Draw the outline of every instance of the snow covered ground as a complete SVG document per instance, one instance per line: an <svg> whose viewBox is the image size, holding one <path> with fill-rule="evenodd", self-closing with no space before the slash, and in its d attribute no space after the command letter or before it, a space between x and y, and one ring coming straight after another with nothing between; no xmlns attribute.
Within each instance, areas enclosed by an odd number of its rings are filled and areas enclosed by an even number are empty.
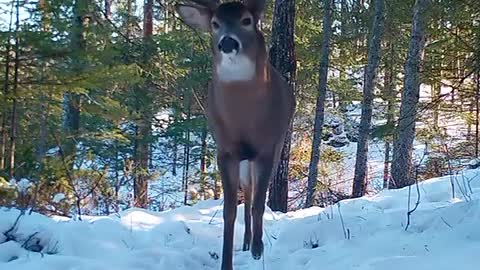
<svg viewBox="0 0 480 270"><path fill-rule="evenodd" d="M442 269L478 269L478 252L480 248L480 170L465 170L455 176L432 179L419 184L420 203L416 211L412 213L410 225L406 231L409 192L411 192L410 209L416 205L417 188L383 191L375 195L341 202L325 209L315 207L285 214L273 213L267 209L265 216L265 260L254 261L248 252L241 252L243 229L243 206L239 206L236 230L234 264L235 269L274 269L279 270L302 269L346 270L351 269L367 270ZM0 209L0 270L74 270L163 270L220 269L222 226L221 201L202 201L193 207L183 207L164 212L151 212L140 209L130 209L117 215L98 217L84 217L82 221L73 221L58 217L51 218L37 214L22 216L14 230L6 234L18 216L18 210ZM452 196L451 182L455 186L455 197ZM7 237L14 240L6 241Z"/></svg>

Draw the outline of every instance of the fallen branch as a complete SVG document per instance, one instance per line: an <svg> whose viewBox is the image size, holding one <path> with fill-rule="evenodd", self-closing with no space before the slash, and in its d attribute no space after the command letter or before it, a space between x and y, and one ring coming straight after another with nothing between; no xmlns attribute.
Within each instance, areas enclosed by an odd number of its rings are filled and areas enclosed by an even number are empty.
<svg viewBox="0 0 480 270"><path fill-rule="evenodd" d="M15 240L15 237L13 237L12 233L17 230L18 222L19 224L20 218L26 213L22 210L20 210L20 214L17 217L14 223L7 231L2 234L4 234L6 238L5 242L12 241L10 240Z"/></svg>

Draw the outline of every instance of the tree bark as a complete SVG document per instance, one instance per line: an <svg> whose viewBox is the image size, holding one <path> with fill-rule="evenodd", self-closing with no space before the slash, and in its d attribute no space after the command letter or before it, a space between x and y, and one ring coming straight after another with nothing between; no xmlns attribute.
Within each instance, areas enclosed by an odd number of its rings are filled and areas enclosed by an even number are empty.
<svg viewBox="0 0 480 270"><path fill-rule="evenodd" d="M6 122L7 124L7 112L5 109L2 115L2 120L0 133L1 138L0 153L0 170L2 170L5 168L5 164L6 156L5 157L6 152L7 134L8 134L7 127Z"/></svg>
<svg viewBox="0 0 480 270"><path fill-rule="evenodd" d="M272 25L272 46L269 52L270 62L284 77L287 81L293 90L295 86L296 66L294 40L295 14L295 0L276 0ZM274 211L287 212L289 164L293 124L293 118L286 135L279 163L275 174L270 185L270 189L268 202L268 206Z"/></svg>
<svg viewBox="0 0 480 270"><path fill-rule="evenodd" d="M20 1L18 0L16 2L16 13L15 36L15 48L14 71L14 78L12 94L13 94L12 101L11 121L10 126L10 178L13 178L15 175L15 159L17 124L17 112L18 100L17 93L18 95L19 68L20 62L19 33L20 23L19 19Z"/></svg>
<svg viewBox="0 0 480 270"><path fill-rule="evenodd" d="M476 78L475 101L475 157L478 158L480 153L479 154L480 133L479 126L480 118L479 120L480 114L480 27L477 26L476 39L476 46L475 46L477 50L476 57Z"/></svg>
<svg viewBox="0 0 480 270"><path fill-rule="evenodd" d="M367 172L368 150L368 141L371 128L372 114L376 74L380 61L381 55L381 43L383 35L385 12L385 4L384 0L375 0L375 15L372 28L369 47L368 59L368 63L365 69L363 95L363 102L357 147L355 169L352 197L360 197L365 194L367 185Z"/></svg>
<svg viewBox="0 0 480 270"><path fill-rule="evenodd" d="M135 207L144 208L148 208L148 195L149 165L148 167L149 159L149 143L151 132L151 118L148 113L141 113L142 118L137 121L137 131L136 146L136 160L135 164L136 168L135 180L134 189L134 203Z"/></svg>
<svg viewBox="0 0 480 270"><path fill-rule="evenodd" d="M105 10L105 14L107 18L110 18L111 14L111 10L112 0L104 0Z"/></svg>
<svg viewBox="0 0 480 270"><path fill-rule="evenodd" d="M208 130L206 125L202 128L201 135L201 147L200 168L200 190L201 194L205 199L206 181L207 177L206 171L207 167L206 163L207 159L207 140Z"/></svg>
<svg viewBox="0 0 480 270"><path fill-rule="evenodd" d="M5 169L6 159L7 159L6 154L6 147L8 139L8 135L7 124L8 120L9 112L7 105L10 84L9 80L10 76L10 62L11 44L10 40L12 31L13 11L13 5L10 13L10 17L8 31L9 35L6 43L5 54L5 79L3 88L4 92L4 101L3 99L5 105L2 109L2 114L1 135L0 158L0 170Z"/></svg>
<svg viewBox="0 0 480 270"><path fill-rule="evenodd" d="M475 104L475 111L476 109L475 118L475 157L478 158L479 156L479 139L480 141L479 135L480 137L479 131L479 127L480 107L480 63L478 64L477 65L476 83ZM480 58L477 58L477 62L480 62Z"/></svg>
<svg viewBox="0 0 480 270"><path fill-rule="evenodd" d="M394 116L395 89L395 76L394 53L394 47L393 36L389 33L389 41L387 46L390 52L389 60L387 62L385 69L384 85L385 89L385 98L387 101L387 109L386 116L387 120L386 125L389 130L393 126ZM389 173L390 165L391 140L392 138L391 134L387 134L385 138L385 145L384 168L383 188L388 189L390 185L390 177ZM387 31L391 31L390 27Z"/></svg>
<svg viewBox="0 0 480 270"><path fill-rule="evenodd" d="M183 165L184 173L184 205L187 205L188 201L188 197L189 177L190 153L190 129L191 128L187 127L186 134L186 141L184 153L184 167ZM189 121L191 117L191 108L190 97L188 97L187 100L187 119L185 120Z"/></svg>
<svg viewBox="0 0 480 270"><path fill-rule="evenodd" d="M397 135L394 144L392 166L392 179L395 188L399 188L407 186L414 183L414 179L412 161L412 156L413 144L415 133L416 110L419 98L420 82L419 75L425 41L426 13L429 4L429 0L416 0L413 13L413 20L408 52L405 68L404 86L400 110L400 115L397 128Z"/></svg>
<svg viewBox="0 0 480 270"><path fill-rule="evenodd" d="M324 117L324 106L327 88L327 83L330 47L330 38L332 31L332 16L334 5L333 0L323 0L324 6L323 31L322 37L321 56L319 67L319 78L318 93L316 103L315 119L314 123L313 138L311 156L309 167L308 182L305 207L309 207L313 205L314 198L317 182L318 170L318 166L320 158L320 150Z"/></svg>
<svg viewBox="0 0 480 270"><path fill-rule="evenodd" d="M140 118L137 122L138 131L138 135L136 139L137 143L136 166L136 170L140 172L135 177L134 191L135 207L148 208L148 182L150 177L149 172L149 157L150 153L149 149L151 133L152 119L153 115L149 96L151 85L151 79L148 78L145 84L138 89L136 97L137 101L137 110ZM153 0L145 0L144 11L144 23L143 34L145 47L144 52L144 65L146 66L150 58L153 32Z"/></svg>
<svg viewBox="0 0 480 270"><path fill-rule="evenodd" d="M431 86L432 91L431 94L432 95L431 100L432 103L435 103L432 109L433 111L433 124L434 130L438 130L439 126L439 116L440 104L439 100L441 97L441 86L440 82L434 82ZM438 79L440 78L439 76Z"/></svg>

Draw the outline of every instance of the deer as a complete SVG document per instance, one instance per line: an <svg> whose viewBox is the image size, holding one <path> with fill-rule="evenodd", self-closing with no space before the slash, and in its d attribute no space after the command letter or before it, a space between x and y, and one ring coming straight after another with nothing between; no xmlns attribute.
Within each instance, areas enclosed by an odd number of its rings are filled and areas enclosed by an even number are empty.
<svg viewBox="0 0 480 270"><path fill-rule="evenodd" d="M234 229L237 212L237 193L240 188L244 196L244 210L245 229L242 250L251 252L253 259L258 260L262 257L264 251L263 236L263 217L269 184L277 169L284 141L295 110L295 99L293 91L284 78L269 62L264 36L258 27L265 5L265 0L247 0L243 2L230 2L220 3L215 0L190 0L189 2L177 4L175 8L184 23L198 31L210 33L213 55L212 82L207 95L206 117L209 128L216 145L218 166L222 182L224 203L223 212L223 241L221 270L232 270Z"/></svg>

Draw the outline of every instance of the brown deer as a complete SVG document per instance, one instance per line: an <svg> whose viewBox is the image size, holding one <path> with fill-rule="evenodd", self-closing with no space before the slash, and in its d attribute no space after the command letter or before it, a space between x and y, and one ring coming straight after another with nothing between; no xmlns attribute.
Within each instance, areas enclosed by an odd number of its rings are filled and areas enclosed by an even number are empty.
<svg viewBox="0 0 480 270"><path fill-rule="evenodd" d="M259 21L264 9L265 0L246 0L245 3L231 2L221 4L215 1L201 0L191 0L193 4L177 4L176 9L186 24L199 30L211 33L213 52L213 82L208 94L208 102L207 117L209 126L217 145L217 158L223 185L224 201L223 217L224 221L224 229L222 263L222 270L233 270L232 261L234 226L237 210L237 190L241 186L245 200L245 229L243 245L244 252L251 249L252 257L257 260L262 257L264 246L262 241L263 231L263 216L267 191L270 180L277 167L285 136L294 112L295 102L293 92L281 75L269 64L264 38L258 27Z"/></svg>

